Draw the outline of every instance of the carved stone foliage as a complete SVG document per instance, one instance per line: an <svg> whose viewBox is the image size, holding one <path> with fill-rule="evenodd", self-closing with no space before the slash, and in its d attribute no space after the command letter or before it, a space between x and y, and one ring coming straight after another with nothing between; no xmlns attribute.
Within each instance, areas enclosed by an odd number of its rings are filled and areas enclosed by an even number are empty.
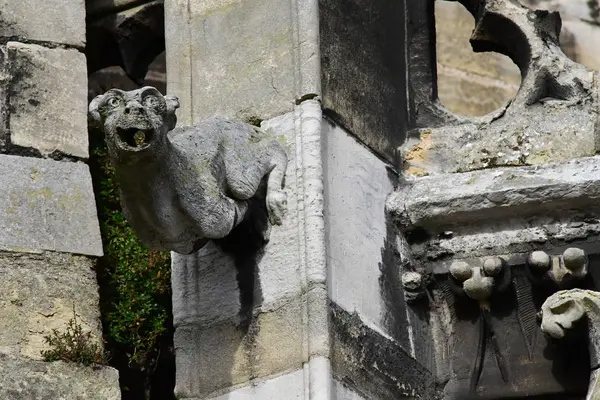
<svg viewBox="0 0 600 400"><path fill-rule="evenodd" d="M204 246L208 240L224 238L246 218L257 224L256 230L266 235L267 226L254 218L265 213L272 224L280 224L286 209L286 195L282 188L287 162L286 152L281 142L257 128L239 121L222 118L212 118L194 126L174 129L176 124L175 110L179 107L177 97L164 96L153 87L145 87L127 92L115 89L96 97L89 105L90 118L102 127L109 152L121 189L121 201L127 218L144 244L149 248L174 251L183 254L189 254Z"/></svg>
<svg viewBox="0 0 600 400"><path fill-rule="evenodd" d="M587 358L587 346L577 341L558 347L543 334L536 317L546 299L559 290L576 288L597 289L600 276L592 267L599 253L600 225L600 158L595 155L598 149L598 73L573 62L562 53L558 44L561 22L558 14L528 9L514 0L460 0L473 15L476 23L471 40L474 51L495 51L509 56L521 69L522 85L515 98L500 110L481 118L466 118L448 113L442 118L447 126L417 129L400 149L404 182L388 198L386 211L397 232L398 250L401 256L400 275L406 300L414 306L428 310L431 329L434 337L438 375L444 386L444 400L520 398L530 396L579 396L584 392L589 369L579 361Z"/></svg>

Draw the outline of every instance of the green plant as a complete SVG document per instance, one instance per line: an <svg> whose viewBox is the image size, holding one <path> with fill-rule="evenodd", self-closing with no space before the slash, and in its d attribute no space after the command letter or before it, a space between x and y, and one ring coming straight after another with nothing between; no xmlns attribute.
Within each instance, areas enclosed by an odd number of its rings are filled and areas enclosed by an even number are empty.
<svg viewBox="0 0 600 400"><path fill-rule="evenodd" d="M99 344L94 341L90 332L84 332L83 327L78 322L74 310L74 317L70 319L64 332L61 332L56 329L52 330L51 334L44 337L45 341L51 349L42 351L42 356L44 360L50 362L59 360L78 363L85 365L98 364L106 364L109 359Z"/></svg>
<svg viewBox="0 0 600 400"><path fill-rule="evenodd" d="M105 335L110 348L115 354L125 355L128 368L144 371L152 371L156 365L162 344L169 334L171 298L170 275L170 253L147 250L139 241L125 218L120 206L118 184L103 141L92 143L91 166L95 189L105 256L100 260L98 272L101 289L101 304Z"/></svg>

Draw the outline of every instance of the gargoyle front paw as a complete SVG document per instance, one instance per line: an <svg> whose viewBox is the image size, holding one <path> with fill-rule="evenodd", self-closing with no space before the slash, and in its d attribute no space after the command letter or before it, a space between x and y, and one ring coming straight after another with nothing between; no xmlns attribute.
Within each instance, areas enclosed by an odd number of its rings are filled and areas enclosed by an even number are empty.
<svg viewBox="0 0 600 400"><path fill-rule="evenodd" d="M273 225L282 225L282 220L287 210L287 194L283 191L269 191L267 195L266 200L269 218L269 222Z"/></svg>

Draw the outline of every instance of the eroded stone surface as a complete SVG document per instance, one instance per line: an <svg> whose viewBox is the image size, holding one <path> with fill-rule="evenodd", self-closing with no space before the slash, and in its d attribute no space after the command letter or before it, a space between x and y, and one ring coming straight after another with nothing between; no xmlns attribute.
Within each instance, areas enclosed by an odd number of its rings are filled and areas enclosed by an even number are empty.
<svg viewBox="0 0 600 400"><path fill-rule="evenodd" d="M85 367L72 363L67 363L60 361L50 363L19 358L0 353L0 398L15 400L45 399L94 400L121 400L118 370L108 367Z"/></svg>
<svg viewBox="0 0 600 400"><path fill-rule="evenodd" d="M85 0L50 0L45 2L42 11L39 3L27 1L0 0L2 35L4 37L15 37L32 40L59 43L76 46L85 46Z"/></svg>
<svg viewBox="0 0 600 400"><path fill-rule="evenodd" d="M243 119L254 118L266 119L292 110L296 99L308 94L319 94L317 25L316 20L316 8L313 1L283 2L276 0L264 0L249 2L239 0L179 1L166 2L166 35L168 58L168 89L179 95L182 103L181 120L187 125L215 115L234 115Z"/></svg>
<svg viewBox="0 0 600 400"><path fill-rule="evenodd" d="M54 329L62 332L66 329L68 322L76 316L77 321L85 330L92 333L93 340L102 343L98 298L98 289L92 260L86 257L59 253L25 254L6 252L0 252L0 274L3 278L0 284L0 318L3 322L4 329L0 330L0 352L41 360L41 351L49 349L43 338Z"/></svg>
<svg viewBox="0 0 600 400"><path fill-rule="evenodd" d="M76 50L66 49L49 49L38 45L9 42L6 47L9 65L10 83L9 89L10 115L10 140L12 144L37 150L45 155L55 152L83 158L88 158L88 142L86 108L87 79L85 55Z"/></svg>
<svg viewBox="0 0 600 400"><path fill-rule="evenodd" d="M535 165L593 155L598 149L597 129L598 89L598 73L572 61L561 52L559 45L561 22L558 14L545 11L534 11L515 2L492 0L486 2L482 9L477 9L476 2L461 1L476 18L476 25L471 38L471 43L475 51L496 51L507 55L517 64L523 77L519 91L506 107L482 118L458 118L453 125L431 130L422 130L410 138L402 148L407 174L417 176L432 174L459 172L501 166ZM499 34L502 30L519 32L512 35Z"/></svg>
<svg viewBox="0 0 600 400"><path fill-rule="evenodd" d="M3 188L0 192L0 249L16 251L24 251L47 250L99 256L103 254L90 173L87 165L80 163L63 162L16 156L0 155L0 180Z"/></svg>

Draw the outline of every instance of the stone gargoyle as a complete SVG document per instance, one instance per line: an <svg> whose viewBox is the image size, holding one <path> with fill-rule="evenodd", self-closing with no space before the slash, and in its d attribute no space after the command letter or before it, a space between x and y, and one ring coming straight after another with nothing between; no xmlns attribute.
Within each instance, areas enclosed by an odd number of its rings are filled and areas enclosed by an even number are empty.
<svg viewBox="0 0 600 400"><path fill-rule="evenodd" d="M178 99L173 96L164 96L153 86L131 91L112 89L92 100L89 106L89 118L104 130L109 155L121 189L121 201L126 217L145 246L158 250L168 250L187 255L198 250L210 240L224 238L244 219L249 208L249 201L259 195L265 198L269 222L280 225L287 206L286 194L283 189L287 158L283 145L275 138L255 127L240 121L215 117L192 126L175 128Z"/></svg>

